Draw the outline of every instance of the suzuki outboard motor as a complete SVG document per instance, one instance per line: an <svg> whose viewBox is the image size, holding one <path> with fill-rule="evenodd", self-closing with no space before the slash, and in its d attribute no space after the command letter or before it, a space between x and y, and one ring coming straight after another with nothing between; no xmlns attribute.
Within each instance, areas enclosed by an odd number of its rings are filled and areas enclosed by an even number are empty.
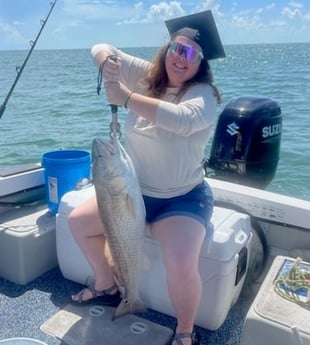
<svg viewBox="0 0 310 345"><path fill-rule="evenodd" d="M205 169L209 168L213 170L212 176L207 172L207 176L258 188L265 188L271 181L275 174L279 158L281 137L282 119L280 105L274 100L269 98L252 96L245 96L231 99L220 115L217 124L212 145L210 158L205 164Z"/></svg>

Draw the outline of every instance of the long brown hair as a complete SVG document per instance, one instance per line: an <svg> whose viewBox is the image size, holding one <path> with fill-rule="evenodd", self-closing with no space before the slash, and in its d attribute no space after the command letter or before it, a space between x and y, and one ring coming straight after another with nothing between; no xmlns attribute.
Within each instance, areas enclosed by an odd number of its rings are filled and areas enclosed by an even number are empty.
<svg viewBox="0 0 310 345"><path fill-rule="evenodd" d="M143 82L146 86L146 95L152 97L159 98L165 94L167 86L168 82L168 77L165 66L165 60L167 52L169 48L169 42L159 50L153 61ZM181 97L189 87L195 84L200 83L207 83L213 88L214 94L219 104L221 101L221 97L219 91L215 85L213 85L213 75L209 64L206 59L202 59L198 70L195 76L191 79L185 82L178 93L178 97Z"/></svg>

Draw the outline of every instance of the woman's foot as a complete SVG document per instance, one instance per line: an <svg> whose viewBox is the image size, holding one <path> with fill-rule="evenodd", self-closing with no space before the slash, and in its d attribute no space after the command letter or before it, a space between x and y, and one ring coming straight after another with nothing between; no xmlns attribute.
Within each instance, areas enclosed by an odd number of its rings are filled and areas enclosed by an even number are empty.
<svg viewBox="0 0 310 345"><path fill-rule="evenodd" d="M191 332L179 332L175 333L172 345L200 345L200 336L194 332L190 333Z"/></svg>
<svg viewBox="0 0 310 345"><path fill-rule="evenodd" d="M194 339L195 337L194 333L177 333L174 335L174 339L172 345L190 345L194 344Z"/></svg>
<svg viewBox="0 0 310 345"><path fill-rule="evenodd" d="M115 283L111 288L104 290L97 290L91 286L84 288L76 294L71 297L71 302L75 304L81 305L92 304L100 304L117 307L121 300L121 296Z"/></svg>

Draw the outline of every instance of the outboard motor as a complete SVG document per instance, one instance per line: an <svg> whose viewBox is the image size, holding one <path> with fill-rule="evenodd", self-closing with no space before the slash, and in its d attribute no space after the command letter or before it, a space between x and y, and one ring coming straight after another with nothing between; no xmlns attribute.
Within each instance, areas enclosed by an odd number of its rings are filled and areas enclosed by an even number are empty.
<svg viewBox="0 0 310 345"><path fill-rule="evenodd" d="M271 181L275 174L279 158L281 137L282 119L280 105L274 100L266 97L248 96L231 99L220 115L218 121L213 140L210 159L205 162L205 169L208 176L257 188L265 188ZM211 168L215 172L212 176L207 172L207 168Z"/></svg>

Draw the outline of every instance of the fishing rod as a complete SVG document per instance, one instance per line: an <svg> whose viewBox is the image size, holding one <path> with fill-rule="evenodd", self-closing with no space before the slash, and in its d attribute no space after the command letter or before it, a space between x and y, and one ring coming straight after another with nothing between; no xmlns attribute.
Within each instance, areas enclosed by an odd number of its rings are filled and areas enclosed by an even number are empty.
<svg viewBox="0 0 310 345"><path fill-rule="evenodd" d="M40 23L41 23L41 27L34 41L30 41L31 48L30 49L21 67L16 67L17 74L15 79L3 103L0 108L0 120L6 108L6 104L7 104L16 85L24 69L33 50L42 32L49 17L52 12L57 0L55 0L50 3L51 7L48 13L48 14L44 20L42 19Z"/></svg>

